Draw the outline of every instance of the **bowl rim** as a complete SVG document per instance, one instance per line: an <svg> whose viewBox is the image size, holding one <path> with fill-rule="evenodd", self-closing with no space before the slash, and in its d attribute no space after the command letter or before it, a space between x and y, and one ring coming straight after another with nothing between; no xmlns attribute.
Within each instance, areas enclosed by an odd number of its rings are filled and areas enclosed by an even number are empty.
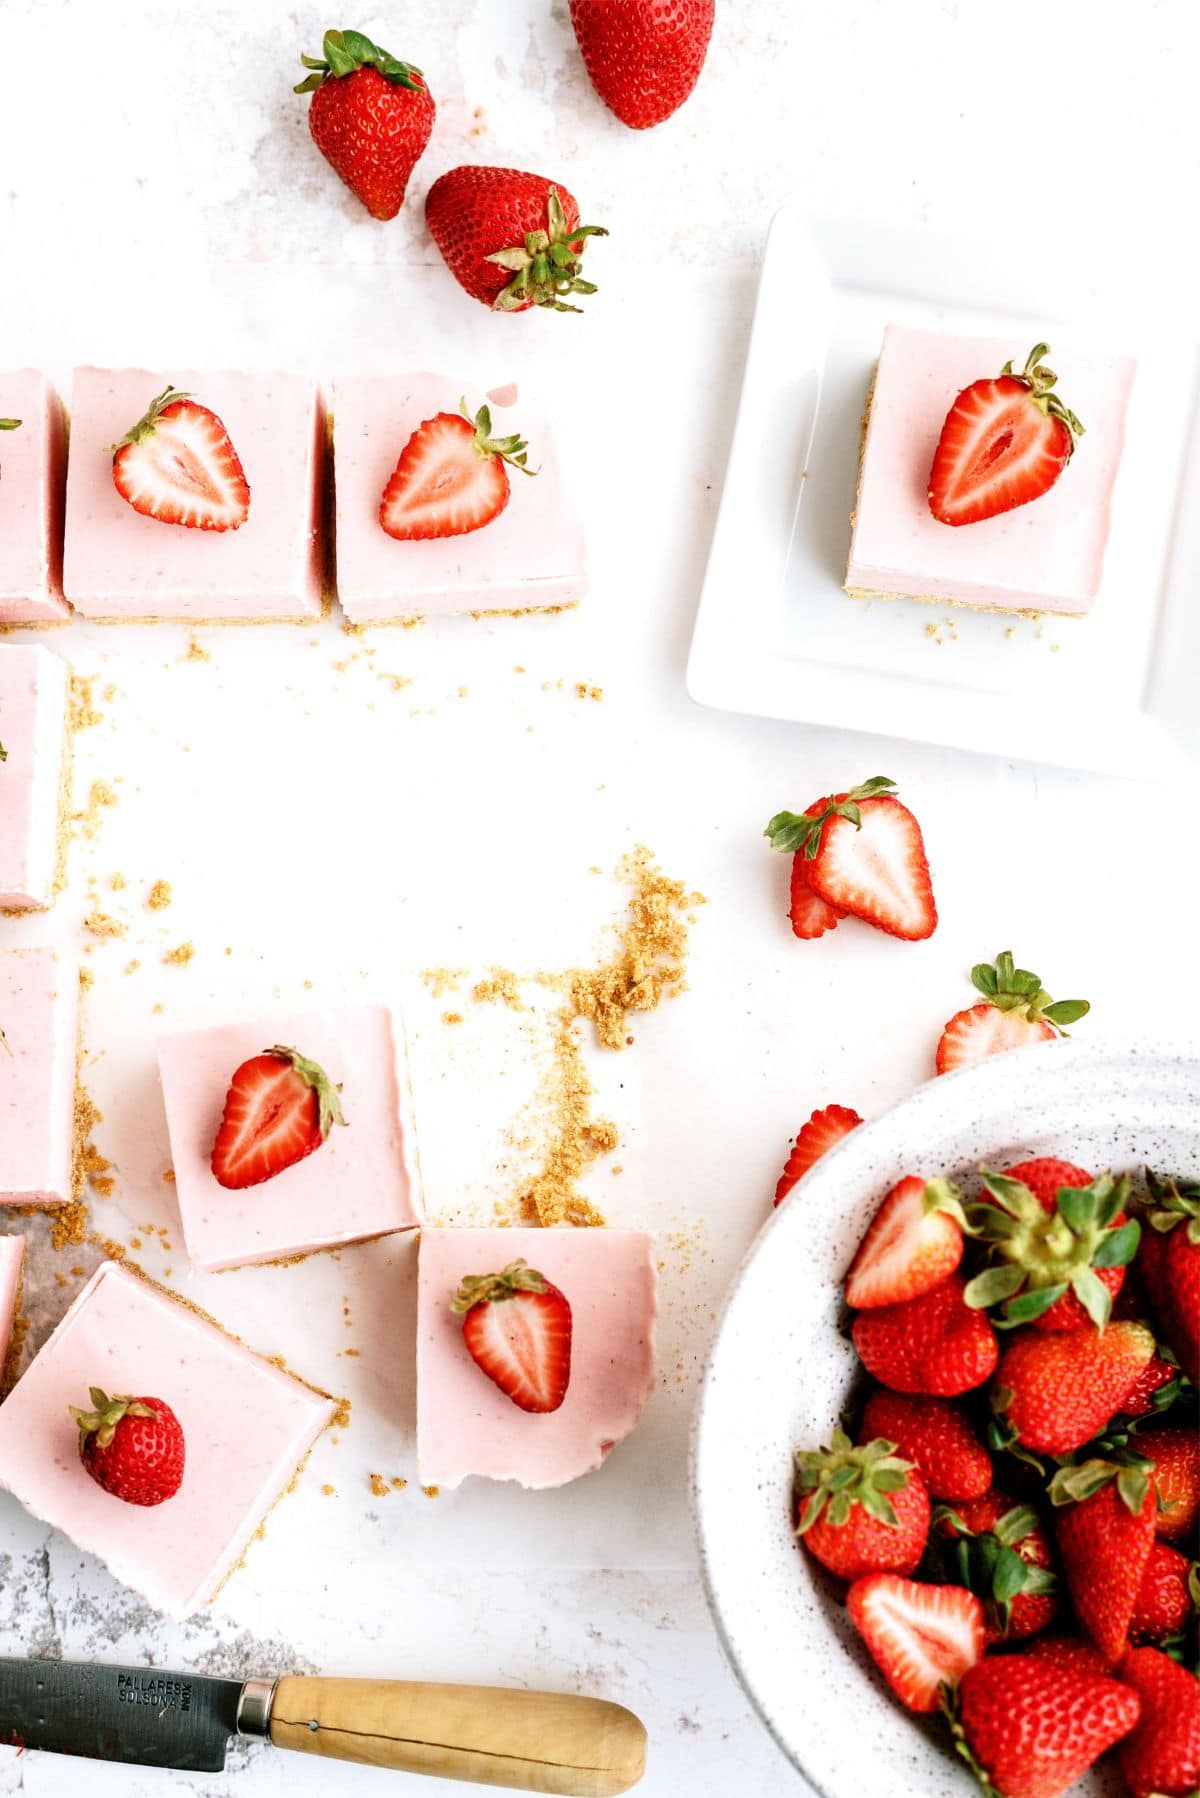
<svg viewBox="0 0 1200 1798"><path fill-rule="evenodd" d="M937 1102L956 1085L968 1089L1012 1083L1034 1058L1064 1057L1085 1071L1159 1058L1195 1066L1200 1104L1200 1035L1157 1035L1117 1038L1099 1037L1084 1045L1060 1039L1002 1053L974 1066L931 1077L851 1133L822 1157L817 1165L824 1172L854 1144L857 1152L868 1132L877 1137L894 1125L898 1114L909 1115ZM771 1209L740 1260L724 1296L693 1412L689 1440L688 1479L689 1505L701 1579L712 1623L724 1654L752 1708L781 1753L820 1798L838 1798L806 1766L760 1698L724 1616L706 1530L701 1454L709 1403L726 1328L745 1279L778 1228L787 1208L777 1205ZM796 1189L801 1190L811 1176L811 1169ZM993 1092L988 1109L997 1102Z"/></svg>

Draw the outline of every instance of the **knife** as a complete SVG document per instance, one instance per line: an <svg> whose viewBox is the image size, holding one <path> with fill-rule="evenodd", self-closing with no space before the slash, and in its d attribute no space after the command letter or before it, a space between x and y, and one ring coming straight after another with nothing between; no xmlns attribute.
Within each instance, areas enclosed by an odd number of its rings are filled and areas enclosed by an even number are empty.
<svg viewBox="0 0 1200 1798"><path fill-rule="evenodd" d="M644 1771L646 1731L635 1715L617 1704L589 1697L474 1686L295 1676L244 1681L123 1666L0 1657L0 1742L20 1747L165 1768L212 1772L224 1770L227 1746L234 1737L269 1740L277 1747L380 1767L570 1798L610 1798L635 1786Z"/></svg>

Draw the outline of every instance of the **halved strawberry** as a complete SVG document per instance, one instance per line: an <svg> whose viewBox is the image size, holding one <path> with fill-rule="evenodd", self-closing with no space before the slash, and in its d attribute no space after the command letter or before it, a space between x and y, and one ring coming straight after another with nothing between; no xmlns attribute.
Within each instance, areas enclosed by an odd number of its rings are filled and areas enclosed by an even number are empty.
<svg viewBox="0 0 1200 1798"><path fill-rule="evenodd" d="M808 864L801 853L792 857L789 916L794 935L804 940L813 940L834 929L845 913L830 905L814 892L808 878Z"/></svg>
<svg viewBox="0 0 1200 1798"><path fill-rule="evenodd" d="M955 1688L963 1673L983 1656L985 1645L985 1609L976 1595L960 1586L924 1584L886 1572L854 1580L846 1597L850 1616L891 1689L908 1709L927 1714L939 1709L943 1687Z"/></svg>
<svg viewBox="0 0 1200 1798"><path fill-rule="evenodd" d="M422 423L406 442L380 501L380 523L387 534L399 540L424 540L454 536L479 530L494 520L507 505L511 494L506 463L531 477L537 472L526 467L527 445L517 434L493 439L490 408L484 404L472 420L463 399L460 414L440 413Z"/></svg>
<svg viewBox="0 0 1200 1798"><path fill-rule="evenodd" d="M774 1203L777 1207L817 1160L863 1122L862 1118L852 1109L835 1104L814 1112L798 1134L776 1188Z"/></svg>
<svg viewBox="0 0 1200 1798"><path fill-rule="evenodd" d="M301 1056L293 1047L276 1046L240 1064L232 1077L211 1158L213 1175L225 1188L242 1189L271 1179L310 1155L325 1142L334 1124L346 1125L341 1107L340 1090L318 1064Z"/></svg>
<svg viewBox="0 0 1200 1798"><path fill-rule="evenodd" d="M118 492L137 512L161 522L212 531L238 529L249 513L250 493L241 464L224 424L213 412L170 385L152 401L145 414L113 448L113 480Z"/></svg>
<svg viewBox="0 0 1200 1798"><path fill-rule="evenodd" d="M465 1276L450 1308L463 1318L463 1340L474 1361L513 1403L528 1413L552 1413L562 1405L569 1385L571 1361L572 1312L564 1293L519 1259L496 1274Z"/></svg>
<svg viewBox="0 0 1200 1798"><path fill-rule="evenodd" d="M1042 342L1033 348L1020 375L1013 374L1011 361L1005 364L999 377L978 379L958 394L943 424L929 477L928 502L934 517L946 525L959 526L986 519L1037 499L1055 484L1069 461L1083 426L1052 389L1058 376L1040 360L1050 349Z"/></svg>
<svg viewBox="0 0 1200 1798"><path fill-rule="evenodd" d="M941 1074L975 1064L990 1056L1065 1034L1065 1026L1084 1016L1090 1008L1087 1000L1053 1001L1036 974L1015 967L1011 951L1003 951L992 964L977 964L971 971L972 984L984 995L986 1001L956 1013L945 1026L936 1053L936 1072Z"/></svg>
<svg viewBox="0 0 1200 1798"><path fill-rule="evenodd" d="M777 813L764 830L775 849L804 858L810 890L837 916L850 912L889 934L911 941L931 936L937 925L937 915L920 826L913 814L894 797L895 783L887 777L875 777L847 791L815 802L804 814ZM819 935L822 931L808 928L796 934ZM793 902L797 891L793 876Z"/></svg>
<svg viewBox="0 0 1200 1798"><path fill-rule="evenodd" d="M846 1276L846 1302L858 1309L884 1307L915 1298L943 1282L958 1266L963 1256L962 1213L954 1188L945 1179L926 1182L917 1176L906 1176L888 1192L864 1235Z"/></svg>

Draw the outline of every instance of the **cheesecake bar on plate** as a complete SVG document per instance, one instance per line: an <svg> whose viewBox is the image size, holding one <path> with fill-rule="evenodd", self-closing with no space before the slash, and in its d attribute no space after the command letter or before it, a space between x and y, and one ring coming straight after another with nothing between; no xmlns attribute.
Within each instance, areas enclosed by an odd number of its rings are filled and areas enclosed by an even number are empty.
<svg viewBox="0 0 1200 1798"><path fill-rule="evenodd" d="M0 1397L7 1391L14 1381L20 1345L20 1333L14 1333L20 1310L25 1241L21 1234L0 1234Z"/></svg>
<svg viewBox="0 0 1200 1798"><path fill-rule="evenodd" d="M1134 359L1056 347L1051 370L1045 344L1026 361L1026 345L1014 339L972 337L893 324L887 326L867 404L846 591L855 598L910 598L1008 612L1088 613L1100 592L1113 500L1124 444L1126 416L1136 365Z"/></svg>
<svg viewBox="0 0 1200 1798"><path fill-rule="evenodd" d="M0 1204L49 1207L63 1204L77 1196L81 1172L80 1145L77 1140L78 981L76 968L48 948L0 950Z"/></svg>
<svg viewBox="0 0 1200 1798"><path fill-rule="evenodd" d="M288 1491L316 1439L336 1414L334 1400L243 1345L207 1316L123 1264L102 1263L0 1408L0 1486L12 1493L31 1514L55 1527L163 1613L184 1618L211 1600L243 1556L270 1509ZM83 1451L115 1401L135 1401L132 1423L171 1428L170 1479L155 1487L155 1468L131 1469L104 1485L85 1463Z"/></svg>
<svg viewBox="0 0 1200 1798"><path fill-rule="evenodd" d="M419 1258L417 1420L419 1462L423 1481L450 1489L472 1473L537 1489L559 1486L598 1468L612 1448L633 1430L650 1395L655 1377L656 1271L650 1234L597 1228L498 1228L429 1228L421 1234Z"/></svg>
<svg viewBox="0 0 1200 1798"><path fill-rule="evenodd" d="M37 645L0 644L0 910L13 911L48 908L62 879L66 842L67 729L69 669L62 659Z"/></svg>
<svg viewBox="0 0 1200 1798"><path fill-rule="evenodd" d="M395 622L436 614L553 611L576 604L586 594L586 563L581 519L569 497L547 418L510 386L482 395L456 376L420 374L335 378L331 394L335 480L337 592L348 619L355 624Z"/></svg>
<svg viewBox="0 0 1200 1798"><path fill-rule="evenodd" d="M0 375L0 627L57 623L70 616L62 591L62 522L65 469L65 435L62 405L43 374L29 369Z"/></svg>
<svg viewBox="0 0 1200 1798"><path fill-rule="evenodd" d="M303 620L321 615L323 599L322 487L326 425L315 379L301 375L81 368L74 376L65 525L64 590L78 612L107 622L178 618L193 622Z"/></svg>
<svg viewBox="0 0 1200 1798"><path fill-rule="evenodd" d="M309 1013L212 1026L160 1038L158 1056L178 1200L190 1262L197 1270L216 1271L252 1263L291 1260L321 1250L416 1227L421 1221L420 1181L402 1027L385 1006L347 1005Z"/></svg>

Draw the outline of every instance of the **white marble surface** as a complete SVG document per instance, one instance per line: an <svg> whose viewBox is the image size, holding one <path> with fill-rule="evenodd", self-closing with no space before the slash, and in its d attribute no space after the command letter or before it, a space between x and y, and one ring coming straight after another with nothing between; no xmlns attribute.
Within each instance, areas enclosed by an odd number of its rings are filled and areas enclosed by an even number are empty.
<svg viewBox="0 0 1200 1798"><path fill-rule="evenodd" d="M477 1216L514 1178L503 1141L539 1069L537 1042L510 1017L471 1007L453 1030L416 976L425 965L563 967L593 956L623 901L609 871L636 840L711 901L695 927L689 994L640 1024L628 1055L589 1058L621 1137L619 1181L601 1163L590 1184L613 1220L663 1231L663 1381L641 1430L599 1476L555 1496L475 1490L427 1501L412 1466L411 1249L393 1241L294 1268L185 1280L179 1252L141 1250L146 1266L214 1307L232 1327L355 1399L351 1429L328 1443L210 1617L167 1628L64 1542L0 1501L0 1648L249 1671L302 1667L551 1685L609 1694L641 1711L653 1736L647 1798L801 1792L722 1664L697 1583L686 1506L686 1438L694 1386L723 1284L762 1216L788 1136L813 1106L836 1098L873 1114L926 1075L940 1022L968 998L965 969L1009 942L1058 992L1090 994L1109 1032L1180 1023L1194 900L1178 795L895 743L700 712L683 695L682 666L729 433L762 234L776 203L974 231L990 217L1022 256L1054 256L1057 237L1150 246L1173 237L1200 164L1192 91L1197 21L1191 0L1158 0L1112 25L1086 0L912 0L798 8L792 0L718 0L718 31L703 86L687 110L652 135L627 134L591 97L559 0L453 0L350 20L427 70L440 124L400 220L372 224L313 152L290 83L329 20L312 5L25 0L5 18L6 96L0 119L0 361L66 371L78 360L359 371L432 364L570 393L563 438L593 525L594 597L574 618L446 624L362 641L342 637L336 614L317 631L201 632L209 663L184 662L185 632L72 627L49 641L114 694L77 746L76 804L93 778L112 782L120 801L72 851L70 890L51 919L0 923L0 941L88 945L81 919L95 902L125 920L126 938L94 946L88 1073L118 1184L96 1222L124 1242L172 1216L151 1043L155 1028L303 992L388 991L409 1003L426 1176L436 1211ZM848 927L819 945L794 944L784 921L787 870L757 834L770 811L881 769L898 778L926 826L944 922L931 943L909 947ZM450 282L422 230L420 202L433 175L460 159L512 161L564 179L613 236L588 251L599 292L585 318L491 318ZM87 1769L95 1794L382 1792L386 1776L239 1752L222 1779ZM38 1333L59 1313L97 1252L55 1257L35 1226L32 1282ZM0 1792L73 1793L78 1767L1 1750ZM158 877L175 883L174 908L150 914L140 898ZM370 1470L409 1477L407 1491L373 1500ZM188 968L163 966L162 951L190 937L198 952ZM603 703L575 699L576 680L603 686Z"/></svg>

